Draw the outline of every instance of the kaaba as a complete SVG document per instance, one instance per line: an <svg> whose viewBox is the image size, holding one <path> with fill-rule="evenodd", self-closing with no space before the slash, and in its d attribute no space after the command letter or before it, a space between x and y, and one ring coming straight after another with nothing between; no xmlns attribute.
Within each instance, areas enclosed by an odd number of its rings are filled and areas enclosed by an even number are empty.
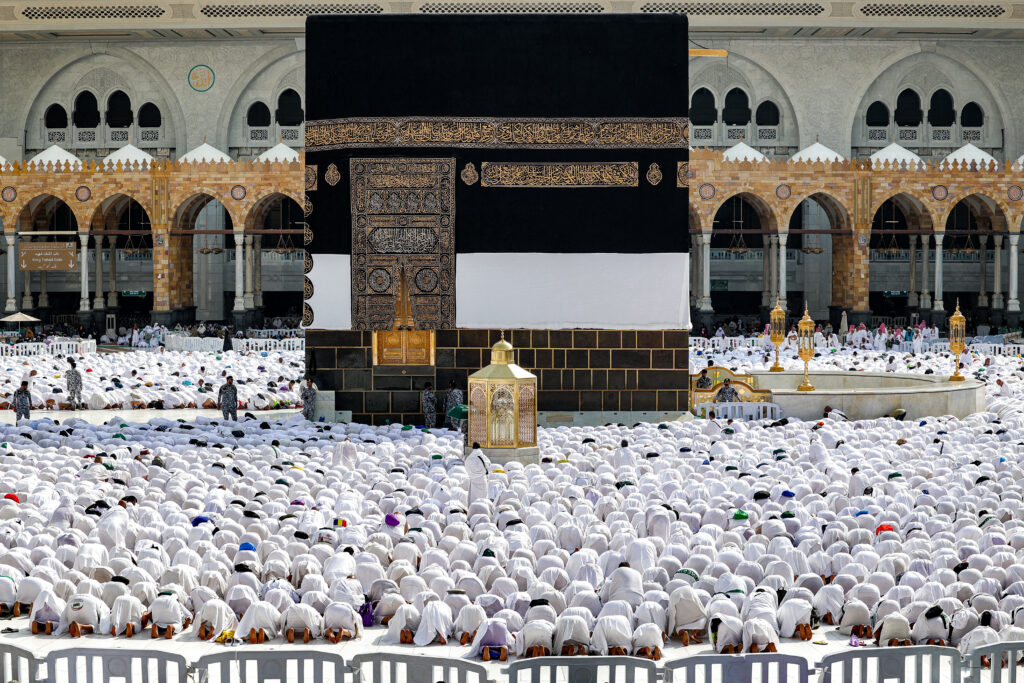
<svg viewBox="0 0 1024 683"><path fill-rule="evenodd" d="M306 22L305 265L303 325L306 329L307 366L322 394L333 392L335 411L357 422L423 424L419 393L430 383L437 389L440 404L450 383L465 391L467 376L489 362L489 348L503 333L516 349L518 364L538 375L537 407L545 424L663 419L687 410L689 303L687 23L683 15L439 15L313 16Z"/></svg>

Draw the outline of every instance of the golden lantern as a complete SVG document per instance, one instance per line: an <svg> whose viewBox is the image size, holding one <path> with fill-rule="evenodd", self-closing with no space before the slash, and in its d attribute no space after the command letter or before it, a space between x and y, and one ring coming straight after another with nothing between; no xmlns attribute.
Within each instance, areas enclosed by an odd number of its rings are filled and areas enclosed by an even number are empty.
<svg viewBox="0 0 1024 683"><path fill-rule="evenodd" d="M770 313L770 340L773 344L775 348L775 360L774 364L770 369L771 372L781 372L785 369L779 364L779 349L785 338L785 321L786 315L785 311L781 308L779 300L777 299L776 306Z"/></svg>
<svg viewBox="0 0 1024 683"><path fill-rule="evenodd" d="M955 312L949 319L949 342L950 350L954 353L955 361L955 373L948 379L951 381L962 381L966 378L960 373L960 356L964 351L966 347L965 331L966 327L966 319L960 312L958 299L957 299Z"/></svg>
<svg viewBox="0 0 1024 683"><path fill-rule="evenodd" d="M815 323L809 315L805 301L805 310L803 318L798 323L798 339L799 357L804 361L804 376L803 383L798 387L798 391L813 391L814 387L810 384L808 376L808 365L810 360L814 357L815 349L814 339Z"/></svg>
<svg viewBox="0 0 1024 683"><path fill-rule="evenodd" d="M504 462L540 455L537 445L537 377L515 364L513 346L505 340L502 332L500 340L493 345L490 364L468 377L468 399L469 417L467 453L474 442L478 443L492 459Z"/></svg>

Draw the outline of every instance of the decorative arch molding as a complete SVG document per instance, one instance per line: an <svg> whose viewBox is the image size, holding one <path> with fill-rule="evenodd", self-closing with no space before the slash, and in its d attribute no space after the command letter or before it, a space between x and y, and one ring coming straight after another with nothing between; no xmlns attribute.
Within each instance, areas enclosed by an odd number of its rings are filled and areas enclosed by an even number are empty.
<svg viewBox="0 0 1024 683"><path fill-rule="evenodd" d="M43 117L47 108L55 102L64 106L70 118L75 96L83 89L88 89L96 96L101 113L105 108L107 98L116 90L124 90L131 99L133 112L146 102L153 102L163 114L168 140L160 145L173 148L175 156L183 153L185 141L184 114L171 86L152 64L137 54L127 49L111 45L102 45L74 57L50 74L32 102L27 104L22 114L27 134L26 149L41 149L48 146L43 126ZM82 68L89 69L81 75Z"/></svg>
<svg viewBox="0 0 1024 683"><path fill-rule="evenodd" d="M767 100L771 100L779 109L780 121L777 139L759 146L774 147L797 147L799 143L799 125L789 93L771 73L758 63L731 50L727 63L715 60L691 60L690 97L701 87L709 89L715 96L716 108L721 111L726 93L736 86L747 94L753 117L756 107ZM756 147L759 140L751 139L746 142ZM722 142L724 146L732 143Z"/></svg>
<svg viewBox="0 0 1024 683"><path fill-rule="evenodd" d="M260 228L256 221L261 221L275 200L291 199L301 208L304 202L304 196L290 188L282 188L262 195L254 199L251 205L246 209L243 227L246 232Z"/></svg>
<svg viewBox="0 0 1024 683"><path fill-rule="evenodd" d="M829 220L831 229L840 230L853 234L852 207L832 189L825 187L814 187L809 189L800 188L799 192L792 200L788 202L780 213L780 225L788 226L795 212L804 201L809 200L817 203L825 213Z"/></svg>
<svg viewBox="0 0 1024 683"><path fill-rule="evenodd" d="M227 95L218 120L217 131L227 131L227 148L250 147L270 147L278 142L272 138L255 145L246 139L245 115L249 107L256 101L261 101L269 107L272 113L277 108L277 99L282 92L289 88L299 93L305 107L304 59L305 53L292 47L282 47L265 54L255 62L244 78L235 82ZM300 139L298 146L302 146Z"/></svg>

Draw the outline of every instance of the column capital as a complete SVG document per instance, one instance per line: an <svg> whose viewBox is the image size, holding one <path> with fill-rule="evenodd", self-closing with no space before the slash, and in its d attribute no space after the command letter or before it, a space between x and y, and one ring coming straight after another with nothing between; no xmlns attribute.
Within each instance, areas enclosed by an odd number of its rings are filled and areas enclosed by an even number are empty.
<svg viewBox="0 0 1024 683"><path fill-rule="evenodd" d="M937 247L941 248L942 240L945 233L939 232L935 232L933 235Z"/></svg>
<svg viewBox="0 0 1024 683"><path fill-rule="evenodd" d="M1009 233L1009 240L1011 247L1015 248L1018 246L1019 238L1020 237L1019 233Z"/></svg>
<svg viewBox="0 0 1024 683"><path fill-rule="evenodd" d="M14 247L16 240L16 235L10 234L5 235L6 242L8 247Z"/></svg>
<svg viewBox="0 0 1024 683"><path fill-rule="evenodd" d="M87 248L90 236L90 233L83 233L78 233L81 244L83 248Z"/></svg>

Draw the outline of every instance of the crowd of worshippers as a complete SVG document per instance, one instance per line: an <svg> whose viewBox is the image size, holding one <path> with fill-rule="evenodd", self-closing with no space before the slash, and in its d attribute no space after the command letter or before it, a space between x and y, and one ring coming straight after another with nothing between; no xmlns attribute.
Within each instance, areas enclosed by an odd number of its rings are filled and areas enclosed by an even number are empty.
<svg viewBox="0 0 1024 683"><path fill-rule="evenodd" d="M236 411L276 409L301 406L305 409L314 407L316 387L304 379L305 363L302 351L266 352L171 352L160 350L155 352L139 351L111 353L0 358L0 409L15 411L17 419L28 418L32 409L59 410L154 409L206 408ZM307 410L307 417L312 418L312 410Z"/></svg>
<svg viewBox="0 0 1024 683"><path fill-rule="evenodd" d="M242 641L342 641L378 634L385 644L465 644L467 656L488 660L549 655L618 654L660 659L667 649L699 644L721 653L775 651L789 639L814 639L836 629L853 643L952 645L966 653L988 644L1024 638L1024 415L1018 402L1000 413L915 420L748 422L708 435L705 421L539 429L540 464L495 466L479 449L464 456L462 435L448 430L312 423L299 416L278 422L197 419L194 424L158 419L145 424L32 421L0 430L0 542L0 608L23 620L11 622L34 633Z"/></svg>

